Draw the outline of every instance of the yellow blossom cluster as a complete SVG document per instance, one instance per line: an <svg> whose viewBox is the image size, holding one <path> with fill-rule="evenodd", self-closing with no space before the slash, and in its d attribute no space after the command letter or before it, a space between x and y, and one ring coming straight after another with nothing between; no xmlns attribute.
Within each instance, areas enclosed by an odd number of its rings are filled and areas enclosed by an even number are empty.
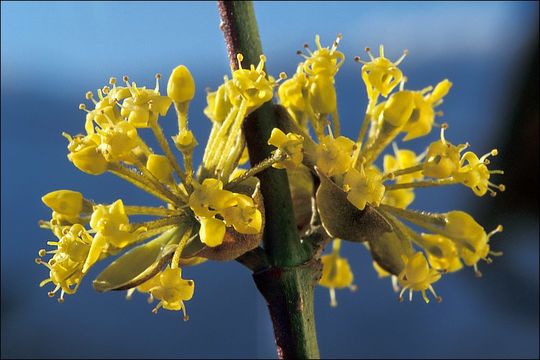
<svg viewBox="0 0 540 360"><path fill-rule="evenodd" d="M444 275L469 265L479 275L478 262L501 254L490 249L490 237L503 230L501 225L489 233L467 213L458 211L436 214L409 209L419 188L460 184L470 187L477 196L504 191L504 185L493 184L490 177L503 171L488 169L489 157L499 153L494 149L481 157L470 151L463 153L469 144L454 145L445 138L446 125L434 121L443 114L437 110L453 85L446 79L420 90L405 89L406 78L399 67L407 52L394 62L387 58L381 45L378 58L367 48L368 60L354 59L362 65L360 72L367 94L367 106L356 139L341 134L335 79L346 57L337 48L343 36L339 35L330 47L322 47L319 36L315 37L316 48L313 52L307 44L298 53L303 59L290 79L281 72L277 81L265 72L266 57L261 55L258 64L243 68L243 54L236 54L237 68L215 91L207 90L204 113L212 123L201 163L195 169L192 154L199 143L189 128L188 116L190 103L195 96L195 81L187 68L181 65L172 70L167 83L167 95L161 95L159 73L154 88L141 87L124 75L122 87L114 77L95 93L89 91L85 97L92 105L81 104L79 108L87 113L83 134L62 134L68 141L68 159L79 170L92 175L112 173L162 201L161 207L126 205L121 198L109 204L99 204L73 190L57 190L43 196L42 200L52 211L51 219L40 223L42 227L51 230L57 240L46 242L53 250L40 249L36 262L49 269L49 277L39 285L54 284L50 296L75 293L86 275L97 261L119 255L93 282L97 291L128 290L128 298L136 291L148 294L150 301L159 300L153 311L163 308L182 312L187 320L186 302L194 296L195 282L182 278L183 268L214 260L232 260L260 246L265 222L264 205L256 174L271 167L288 173L299 234L307 244L316 232L323 244L332 240L332 251L320 257L323 267L320 285L329 288L332 306L337 305L335 289L355 289L353 273L347 259L341 256L341 241L363 242L372 254L374 267L380 277L389 277L401 300L408 289L410 300L416 290L429 303L428 291L440 301L432 285ZM276 149L264 160L249 169L239 168L248 159L243 124L247 116L273 99L276 87L280 105L275 109L282 117L266 141ZM419 154L396 145L395 139L402 134L405 142L430 135L434 128L440 128L440 135ZM168 139L160 124L172 106L176 114L179 131ZM157 152L140 137L140 131L150 131L160 148ZM142 215L153 219L137 222L132 218ZM394 154L383 154L391 143ZM321 249L321 243L312 243L310 249Z"/></svg>
<svg viewBox="0 0 540 360"><path fill-rule="evenodd" d="M75 293L84 277L96 262L124 251L94 282L95 288L109 290L128 289L130 295L135 288L161 301L154 309L182 310L187 319L184 301L190 300L194 291L194 281L182 279L181 266L195 265L213 258L233 258L257 245L262 235L264 219L261 200L257 200L258 186L252 175L280 161L298 161L292 153L281 154L264 166L245 171L238 168L246 149L241 125L247 115L271 99L277 82L264 72L265 59L262 55L258 65L245 69L241 67L242 55L238 54L239 69L216 90L207 94L208 105L204 112L214 122L201 165L194 170L192 157L194 149L198 144L188 125L189 104L195 95L195 82L189 70L181 64L170 73L166 95L161 95L159 84L161 76L157 74L155 88L140 87L123 76L124 86L118 86L116 78L111 78L108 85L97 90L97 99L92 91L85 94L92 106L82 104L78 107L86 112L85 133L76 135L63 134L68 140L68 159L81 171L95 176L109 171L163 201L164 207L125 205L121 198L110 204L97 204L76 191L58 190L45 195L42 200L52 211L52 220L39 222L41 226L51 230L58 240L47 242L54 250L40 250L36 262L49 268L49 277L40 284L54 283L50 296L60 291L60 301L68 294ZM173 148L158 122L174 106L178 123L178 133L172 136ZM151 131L161 149L161 154L148 146L138 133L144 129ZM132 216L156 217L150 221L134 222ZM174 147L181 154L183 162L178 162ZM156 259L145 265L141 265L141 259ZM46 261L42 259L48 254L54 255Z"/></svg>
<svg viewBox="0 0 540 360"><path fill-rule="evenodd" d="M491 261L488 255L500 255L490 250L488 240L495 233L501 231L501 226L488 234L470 215L456 210L445 214L427 214L406 209L415 199L415 190L425 187L462 184L472 189L476 195L483 196L488 192L495 197L496 190L504 191L504 185L493 184L490 180L491 175L504 173L499 170L488 170L488 157L497 155L497 149L479 157L473 152L462 153L469 145L454 145L445 139L446 124L438 125L434 119L443 114L435 109L441 105L453 84L447 79L421 90L410 90L405 88L406 79L399 66L406 56L407 50L396 62L386 58L381 44L378 58L367 47L368 61L355 57L355 61L362 64L361 76L366 88L368 102L358 138L352 139L340 134L335 85L335 77L345 58L337 49L342 35L338 36L331 47L322 47L318 35L315 39L318 49L312 52L305 44L306 53L298 51L305 61L299 64L293 77L280 85L278 92L280 102L286 109L292 120L294 132L287 135L290 139L295 135L304 141L303 157L305 165L312 168L314 172L331 180L344 194L346 198L360 213L374 210L390 227L398 240L390 249L395 255L390 263L378 252L385 240L376 236L367 240L375 260L374 265L381 276L391 275L396 286L401 287L400 297L408 288L411 299L413 291L420 291L427 302L426 289L435 294L432 285L444 273L460 270L463 265L472 266L479 275L477 264L480 259ZM348 263L334 250L331 255L323 255L323 275L320 284L331 289L331 303L335 304L334 289L352 285L353 277ZM432 142L421 155L407 149L399 149L395 142L397 136L404 133L403 142L431 134L433 127L440 127L440 139ZM334 242L341 241L332 224L333 219L323 217L321 222ZM376 163L389 144L393 144L393 154L384 154L381 171ZM429 231L420 234L401 221L402 219ZM271 143L280 149L287 142L283 134L279 143L271 139ZM414 246L419 247L424 252L415 250Z"/></svg>

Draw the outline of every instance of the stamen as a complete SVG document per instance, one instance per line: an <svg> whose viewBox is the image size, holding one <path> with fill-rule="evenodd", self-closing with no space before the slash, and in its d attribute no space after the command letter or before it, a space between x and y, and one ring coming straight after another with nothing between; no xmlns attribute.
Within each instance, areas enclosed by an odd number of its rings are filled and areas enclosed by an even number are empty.
<svg viewBox="0 0 540 360"><path fill-rule="evenodd" d="M82 103L80 104L79 105L79 110L82 110L86 112L90 112L86 107L86 105Z"/></svg>
<svg viewBox="0 0 540 360"><path fill-rule="evenodd" d="M399 85L399 89L400 91L404 91L406 82L408 81L408 77L404 76L403 76L401 80Z"/></svg>
<svg viewBox="0 0 540 360"><path fill-rule="evenodd" d="M263 70L265 63L267 59L265 55L260 55L260 60L258 65L257 66L256 70L257 72L261 72Z"/></svg>
<svg viewBox="0 0 540 360"><path fill-rule="evenodd" d="M57 300L59 303L63 303L64 301L64 294L65 294L64 290L62 290L60 296Z"/></svg>
<svg viewBox="0 0 540 360"><path fill-rule="evenodd" d="M243 69L242 66L241 62L243 61L244 57L241 53L238 53L236 57L237 59L239 69Z"/></svg>
<svg viewBox="0 0 540 360"><path fill-rule="evenodd" d="M126 300L131 300L132 298L133 293L135 292L136 288L130 288L132 289L128 289L126 295Z"/></svg>
<svg viewBox="0 0 540 360"><path fill-rule="evenodd" d="M313 55L313 53L309 47L309 46L306 42L303 46L306 51L307 51L309 55Z"/></svg>
<svg viewBox="0 0 540 360"><path fill-rule="evenodd" d="M475 276L478 278L482 277L482 273L478 270L477 264L475 264L474 263L473 268L475 272Z"/></svg>
<svg viewBox="0 0 540 360"><path fill-rule="evenodd" d="M156 80L156 84L155 91L157 94L159 91L159 81L161 78L161 74L159 73L158 72L155 76Z"/></svg>
<svg viewBox="0 0 540 360"><path fill-rule="evenodd" d="M330 296L330 303L331 307L337 307L337 302L335 293L335 289L334 288L330 288L329 290Z"/></svg>
<svg viewBox="0 0 540 360"><path fill-rule="evenodd" d="M446 144L446 141L444 135L445 130L448 128L448 124L446 123L445 123L441 124L441 126L440 137L443 144Z"/></svg>
<svg viewBox="0 0 540 360"><path fill-rule="evenodd" d="M182 301L180 301L182 306L181 308L183 313L183 319L184 321L188 321L189 320L189 316L187 314L187 310L184 302Z"/></svg>
<svg viewBox="0 0 540 360"><path fill-rule="evenodd" d="M317 34L315 38L315 42L317 46L318 51L319 50L323 48L322 47L320 40L320 35Z"/></svg>
<svg viewBox="0 0 540 360"><path fill-rule="evenodd" d="M40 282L39 287L42 287L48 283L52 282L52 280L53 279L49 278L47 279L46 279Z"/></svg>
<svg viewBox="0 0 540 360"><path fill-rule="evenodd" d="M498 225L496 228L489 233L487 235L488 239L492 237L494 234L499 233L503 231L503 227L502 225Z"/></svg>
<svg viewBox="0 0 540 360"><path fill-rule="evenodd" d="M343 37L341 33L339 34L338 34L334 42L330 51L331 54L336 50L342 38Z"/></svg>
<svg viewBox="0 0 540 360"><path fill-rule="evenodd" d="M409 53L408 49L405 49L403 52L403 53L400 58L397 59L394 63L394 65L398 66L405 58L408 54Z"/></svg>
<svg viewBox="0 0 540 360"><path fill-rule="evenodd" d="M155 314L157 314L158 310L163 306L163 302L161 300L153 310L152 308L152 313Z"/></svg>
<svg viewBox="0 0 540 360"><path fill-rule="evenodd" d="M366 52L369 56L371 60L371 61L375 61L375 59L371 52L371 49L368 47L366 47L365 50Z"/></svg>
<svg viewBox="0 0 540 360"><path fill-rule="evenodd" d="M302 57L307 60L308 59L310 58L304 54L301 50L297 50L296 53L298 55Z"/></svg>
<svg viewBox="0 0 540 360"><path fill-rule="evenodd" d="M384 55L384 46L381 44L379 47L379 56L382 58L386 57Z"/></svg>
<svg viewBox="0 0 540 360"><path fill-rule="evenodd" d="M424 94L430 91L433 90L433 86L429 86L424 88L419 92L423 95L426 95Z"/></svg>
<svg viewBox="0 0 540 360"><path fill-rule="evenodd" d="M85 94L85 98L88 100L91 100L94 104L95 106L97 103L98 102L94 99L93 94L91 91L89 91Z"/></svg>
<svg viewBox="0 0 540 360"><path fill-rule="evenodd" d="M50 297L54 297L54 296L59 289L60 291L61 286L59 285L57 285L54 290L53 290L49 292L48 291L48 296Z"/></svg>

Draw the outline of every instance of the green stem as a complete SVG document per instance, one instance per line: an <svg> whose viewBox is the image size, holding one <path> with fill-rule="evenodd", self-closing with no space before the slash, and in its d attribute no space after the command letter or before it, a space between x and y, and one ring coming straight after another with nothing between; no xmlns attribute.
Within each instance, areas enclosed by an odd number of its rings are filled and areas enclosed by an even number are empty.
<svg viewBox="0 0 540 360"><path fill-rule="evenodd" d="M281 358L318 358L319 354L316 336L313 306L313 297L314 287L320 275L320 263L315 260L310 260L301 243L296 227L286 170L280 170L270 167L256 174L260 181L265 210L265 226L263 238L263 246L270 266L262 270L255 272L253 276L258 289L267 301L274 328L278 355ZM262 52L262 48L252 2L248 1L225 1L219 0L218 7L231 66L234 71L237 67L236 55L241 52L244 57L243 66L256 65ZM243 124L251 165L254 166L270 157L273 149L267 142L273 128L280 127L279 118L272 103L268 102L252 113Z"/></svg>

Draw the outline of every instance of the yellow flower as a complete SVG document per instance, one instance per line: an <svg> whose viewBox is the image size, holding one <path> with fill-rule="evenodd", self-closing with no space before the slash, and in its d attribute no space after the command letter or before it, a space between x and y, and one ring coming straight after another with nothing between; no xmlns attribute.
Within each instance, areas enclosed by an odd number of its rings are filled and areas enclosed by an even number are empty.
<svg viewBox="0 0 540 360"><path fill-rule="evenodd" d="M209 178L204 180L200 186L197 184L189 199L189 205L195 214L200 217L212 217L234 200L234 193L223 189L223 183L217 179Z"/></svg>
<svg viewBox="0 0 540 360"><path fill-rule="evenodd" d="M261 232L262 224L262 214L257 208L252 198L242 194L234 194L234 199L235 205L227 207L220 212L224 219L225 223L229 226L233 226L236 231L245 234L257 234Z"/></svg>
<svg viewBox="0 0 540 360"><path fill-rule="evenodd" d="M444 131L447 126L443 124L441 131L441 139L430 144L427 150L426 158L423 169L423 175L436 178L446 178L451 176L460 168L460 153L469 145L463 144L456 146L446 141L444 137Z"/></svg>
<svg viewBox="0 0 540 360"><path fill-rule="evenodd" d="M344 180L344 190L348 192L347 199L360 210L364 210L367 202L375 206L379 205L385 193L385 186L382 184L381 177L376 169L370 168L366 169L362 166L360 170L352 168L346 174Z"/></svg>
<svg viewBox="0 0 540 360"><path fill-rule="evenodd" d="M431 90L431 86L421 91L411 92L414 97L414 109L411 117L402 130L402 131L407 133L403 140L406 141L429 134L431 131L435 117L435 113L434 108L442 103L442 98L447 94L453 84L446 79L439 83L431 93L425 94Z"/></svg>
<svg viewBox="0 0 540 360"><path fill-rule="evenodd" d="M492 196L496 196L496 192L493 189L504 191L505 189L504 185L497 185L490 182L489 180L492 173L500 174L503 172L499 170L491 171L487 169L487 164L489 164L488 157L497 155L497 150L494 149L480 158L473 152L467 152L462 156L459 169L453 173L453 177L459 182L472 189L477 196L483 196L489 191Z"/></svg>
<svg viewBox="0 0 540 360"><path fill-rule="evenodd" d="M74 219L78 218L83 208L83 195L79 192L68 190L58 190L49 193L42 197L42 201L50 208L55 212L70 219Z"/></svg>
<svg viewBox="0 0 540 360"><path fill-rule="evenodd" d="M101 127L103 127L120 122L122 119L120 115L120 110L117 105L118 98L121 94L123 88L113 88L113 91L109 91L109 87L105 87L97 91L100 100L96 102L91 91L86 94L86 98L92 101L95 107L94 110L87 110L86 105L80 103L79 108L87 112L85 127L87 134L93 134L95 131L94 126L94 122ZM105 92L106 96L102 96Z"/></svg>
<svg viewBox="0 0 540 360"><path fill-rule="evenodd" d="M160 96L158 86L153 90L146 89L146 87L138 88L134 82L130 85L127 77L123 77L132 96L127 98L122 103L121 115L127 118L129 123L137 128L145 128L150 126L149 123L157 120L158 115L165 116L173 100L167 96Z"/></svg>
<svg viewBox="0 0 540 360"><path fill-rule="evenodd" d="M362 78L365 82L368 94L368 98L371 100L375 99L380 94L385 97L399 84L403 77L401 70L397 67L405 57L406 51L397 61L393 62L384 57L384 48L381 44L379 51L379 57L374 58L369 49L366 49L371 60L370 62L361 62L365 65L362 68Z"/></svg>
<svg viewBox="0 0 540 360"><path fill-rule="evenodd" d="M95 205L90 221L90 226L96 233L90 249L88 257L84 265L83 272L85 272L98 260L102 253L108 252L110 248L115 249L120 249L125 247L134 241L138 233L145 230L139 227L136 231L132 231L122 200L120 199L109 205Z"/></svg>
<svg viewBox="0 0 540 360"><path fill-rule="evenodd" d="M286 134L278 128L274 128L268 141L268 144L277 147L279 151L287 155L286 159L272 165L274 167L279 169L288 168L294 168L302 162L303 158L303 136L292 133Z"/></svg>
<svg viewBox="0 0 540 360"><path fill-rule="evenodd" d="M317 146L317 166L325 175L329 176L340 175L346 172L350 168L352 161L352 156L355 145L354 141L346 137L342 136L335 138L330 135L326 135Z"/></svg>
<svg viewBox="0 0 540 360"><path fill-rule="evenodd" d="M184 315L184 320L187 320L188 318L184 302L189 300L193 297L194 291L194 281L182 279L180 268L172 268L169 265L159 276L160 285L153 287L149 290L152 295L160 301L154 309L153 312L155 313L162 307L168 310L173 310L177 311L182 310Z"/></svg>
<svg viewBox="0 0 540 360"><path fill-rule="evenodd" d="M249 69L242 68L243 54L237 54L239 69L233 72L231 81L227 83L231 102L236 106L240 106L240 100L243 99L247 102L248 113L257 108L266 102L271 100L273 95L273 88L276 82L266 77L266 74L263 69L267 58L263 55L260 56L260 60L256 68L253 64Z"/></svg>
<svg viewBox="0 0 540 360"><path fill-rule="evenodd" d="M499 256L501 253L490 251L489 239L495 234L502 231L502 226L499 225L495 230L487 234L482 226L477 223L471 215L461 211L452 211L445 214L446 222L444 230L448 237L455 242L460 256L467 266L473 266L477 275L481 275L477 267L478 261L482 259L488 262L492 262L488 255Z"/></svg>
<svg viewBox="0 0 540 360"><path fill-rule="evenodd" d="M312 108L315 113L328 114L335 113L337 106L337 98L334 83L334 78L345 58L343 53L337 51L337 47L341 38L340 34L331 48L321 46L319 34L315 36L315 41L318 48L313 52L306 48L310 56L306 57L306 61L303 65L304 72L308 75L308 86L309 101Z"/></svg>
<svg viewBox="0 0 540 360"><path fill-rule="evenodd" d="M167 88L167 96L177 103L183 103L191 101L193 99L195 92L195 85L194 80L191 74L185 65L181 65L174 68L169 78Z"/></svg>
<svg viewBox="0 0 540 360"><path fill-rule="evenodd" d="M331 254L321 256L321 260L323 267L322 275L319 281L319 285L329 288L331 300L331 306L336 307L337 303L335 295L335 289L349 288L354 291L357 288L353 284L354 277L347 259L340 256L339 253L341 239L334 239L333 246L333 250Z"/></svg>
<svg viewBox="0 0 540 360"><path fill-rule="evenodd" d="M68 148L69 152L68 158L78 169L86 173L94 175L99 175L107 171L108 163L104 156L98 149L98 147L101 143L101 139L98 134L94 134L85 136L79 135L72 138L72 137L64 133L63 135L69 140Z"/></svg>
<svg viewBox="0 0 540 360"><path fill-rule="evenodd" d="M70 294L75 293L84 275L83 266L89 252L92 238L81 224L75 224L70 227L66 227L59 238L58 242L50 241L47 245L57 246L56 250L47 251L43 249L39 253L40 257L45 256L45 254L54 254L52 258L47 262L43 262L40 258L35 259L37 263L45 265L50 271L49 277L40 283L40 288L51 281L56 286L54 290L49 292L49 296L53 296L57 291L61 290L61 294L59 300L61 302L65 293Z"/></svg>
<svg viewBox="0 0 540 360"><path fill-rule="evenodd" d="M460 270L463 266L460 260L457 248L454 243L450 239L438 234L421 234L421 235L425 242L425 246L428 256L429 264L436 270L447 272L454 272Z"/></svg>
<svg viewBox="0 0 540 360"><path fill-rule="evenodd" d="M132 152L142 141L139 136L135 127L127 122L123 121L119 123L99 130L97 131L101 138L101 142L97 149L101 151L106 160L110 162L129 161L134 155Z"/></svg>
<svg viewBox="0 0 540 360"><path fill-rule="evenodd" d="M441 274L435 270L430 268L425 256L420 252L418 252L409 258L404 257L405 267L398 277L399 284L403 287L399 296L401 300L404 293L408 288L409 292L409 300L412 301L413 291L420 291L425 302L429 304L429 300L426 294L426 290L430 290L432 294L436 297L437 301L441 301L441 298L437 296L432 286L432 284L439 280L441 278Z"/></svg>

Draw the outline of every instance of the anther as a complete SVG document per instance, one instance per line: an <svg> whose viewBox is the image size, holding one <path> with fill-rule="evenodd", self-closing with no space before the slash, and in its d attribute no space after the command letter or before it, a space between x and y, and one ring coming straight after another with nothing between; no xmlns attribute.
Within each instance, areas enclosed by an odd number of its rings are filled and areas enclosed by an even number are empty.
<svg viewBox="0 0 540 360"><path fill-rule="evenodd" d="M404 300L403 296L399 296L398 298L398 302L402 303Z"/></svg>
<svg viewBox="0 0 540 360"><path fill-rule="evenodd" d="M40 249L38 252L39 257L44 257L46 254L47 253L45 249Z"/></svg>
<svg viewBox="0 0 540 360"><path fill-rule="evenodd" d="M479 271L480 270L475 269L475 277L480 278L484 275Z"/></svg>
<svg viewBox="0 0 540 360"><path fill-rule="evenodd" d="M124 82L128 83L128 87L129 85L129 77L127 76L123 76L123 78L122 78Z"/></svg>
<svg viewBox="0 0 540 360"><path fill-rule="evenodd" d="M93 93L91 91L87 91L89 92L86 92L85 97L88 101L89 100L93 98Z"/></svg>
<svg viewBox="0 0 540 360"><path fill-rule="evenodd" d="M109 82L109 84L114 86L116 84L117 80L115 77L110 77Z"/></svg>
<svg viewBox="0 0 540 360"><path fill-rule="evenodd" d="M361 60L362 59L358 56L355 56L354 59L355 62L360 62Z"/></svg>
<svg viewBox="0 0 540 360"><path fill-rule="evenodd" d="M161 79L161 74L159 73L158 72L155 76L156 79Z"/></svg>
<svg viewBox="0 0 540 360"><path fill-rule="evenodd" d="M504 184L502 184L498 185L498 187L499 191L503 192L507 189L506 188Z"/></svg>
<svg viewBox="0 0 540 360"><path fill-rule="evenodd" d="M41 258L35 258L35 263L38 264L42 264L43 262Z"/></svg>
<svg viewBox="0 0 540 360"><path fill-rule="evenodd" d="M436 298L436 302L439 303L441 303L443 299L441 296L437 296Z"/></svg>

